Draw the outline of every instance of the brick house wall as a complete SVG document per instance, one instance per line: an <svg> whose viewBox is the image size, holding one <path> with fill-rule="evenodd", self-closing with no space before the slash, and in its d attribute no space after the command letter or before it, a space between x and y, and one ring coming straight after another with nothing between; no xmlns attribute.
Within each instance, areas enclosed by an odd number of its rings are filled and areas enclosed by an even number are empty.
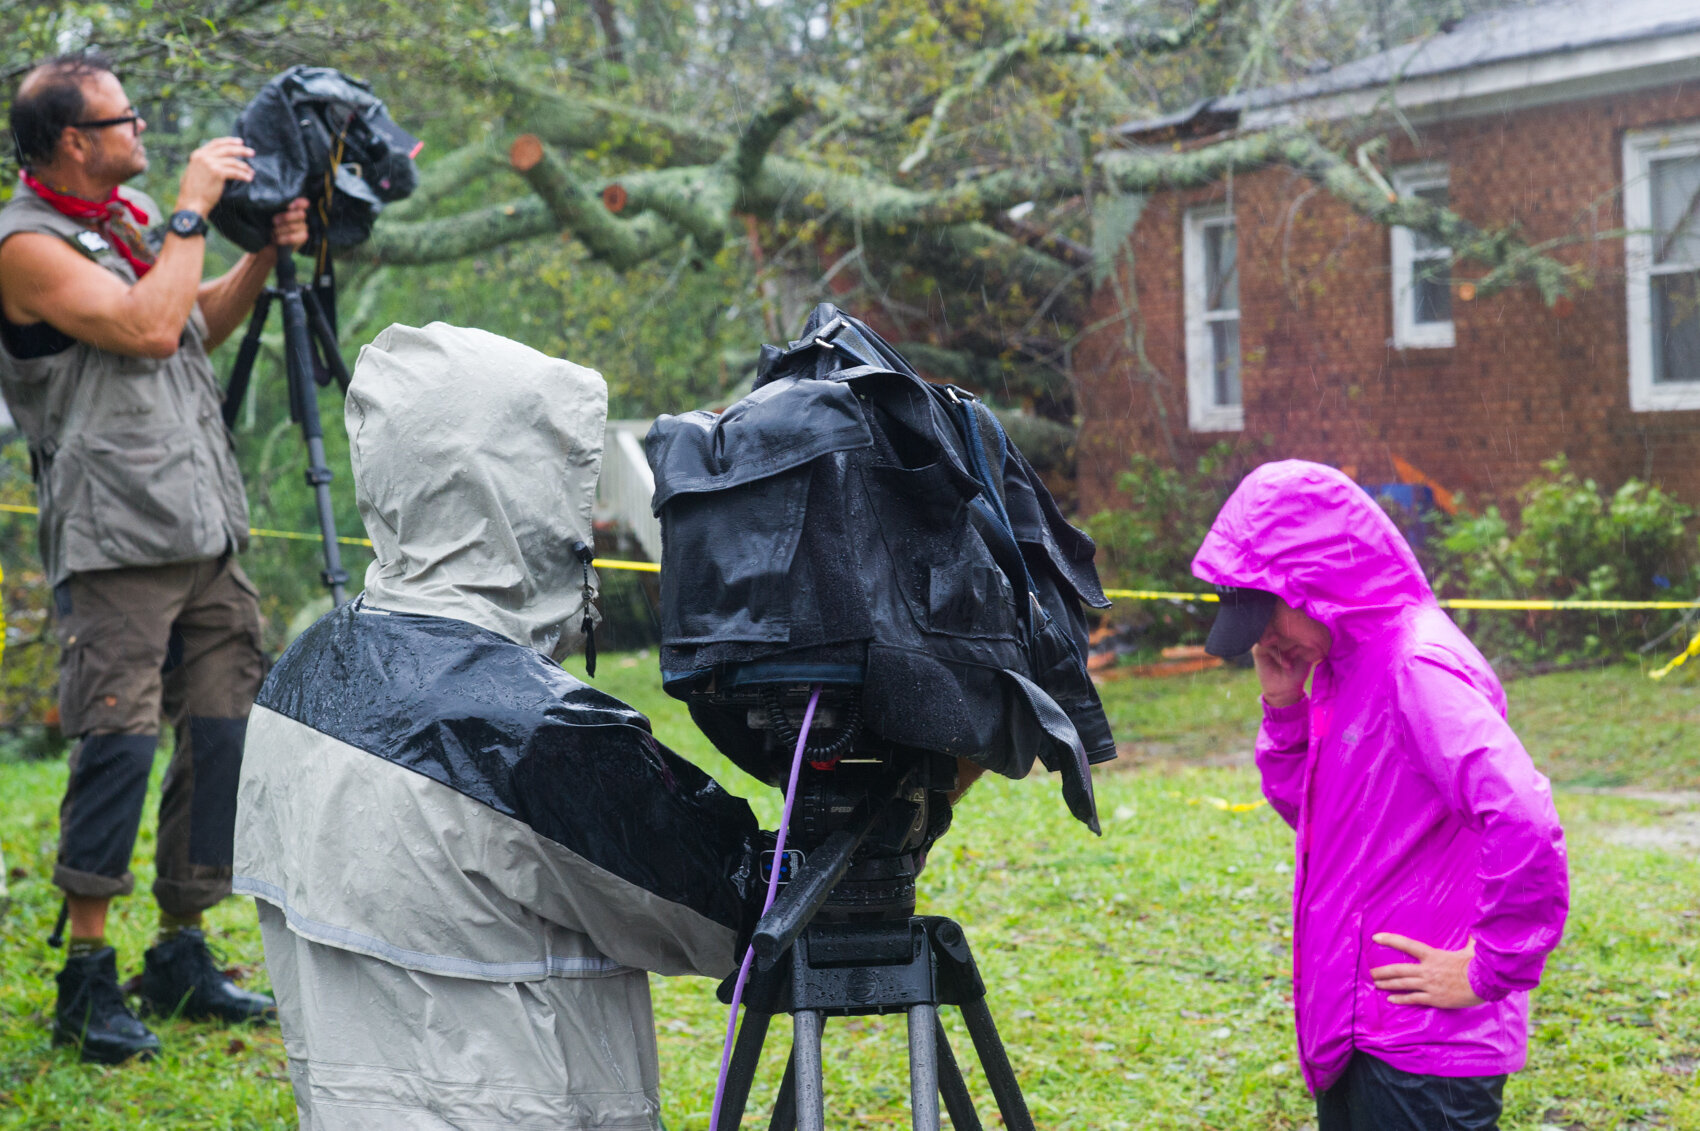
<svg viewBox="0 0 1700 1131"><path fill-rule="evenodd" d="M1453 293L1454 347L1394 349L1389 233L1289 171L1269 168L1208 189L1152 195L1133 233L1117 284L1107 281L1095 294L1091 322L1100 326L1075 357L1083 422L1078 468L1081 515L1118 504L1115 480L1135 451L1188 467L1213 444L1228 440L1246 465L1296 456L1352 469L1361 483L1395 482L1395 455L1474 502L1504 502L1558 452L1609 490L1633 475L1653 480L1700 507L1700 411L1630 411L1623 240L1593 240L1555 251L1559 259L1586 264L1594 286L1550 311L1529 287L1470 302ZM1451 208L1485 227L1516 221L1530 242L1622 227L1623 139L1627 130L1700 121L1700 86L1678 85L1426 126L1415 145L1398 135L1378 162L1384 171L1423 160L1448 164ZM1188 208L1231 199L1238 241L1244 430L1194 433L1187 426L1181 219ZM1135 318L1115 318L1128 294L1138 300ZM1459 276L1480 271L1460 263Z"/></svg>

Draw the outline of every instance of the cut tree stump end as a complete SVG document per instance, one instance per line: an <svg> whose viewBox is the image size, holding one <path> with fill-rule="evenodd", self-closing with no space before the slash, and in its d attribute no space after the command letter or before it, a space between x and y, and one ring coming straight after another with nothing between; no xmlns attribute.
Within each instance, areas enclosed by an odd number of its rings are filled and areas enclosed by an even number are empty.
<svg viewBox="0 0 1700 1131"><path fill-rule="evenodd" d="M536 135L527 133L517 137L510 147L509 156L511 167L522 173L532 170L543 160L544 154L543 143Z"/></svg>

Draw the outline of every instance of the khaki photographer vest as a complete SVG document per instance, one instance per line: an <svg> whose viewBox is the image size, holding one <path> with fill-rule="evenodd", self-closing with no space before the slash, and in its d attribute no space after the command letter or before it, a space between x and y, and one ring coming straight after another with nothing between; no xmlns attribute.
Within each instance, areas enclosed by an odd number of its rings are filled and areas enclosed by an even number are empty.
<svg viewBox="0 0 1700 1131"><path fill-rule="evenodd" d="M221 391L204 346L206 324L197 306L185 326L177 352L163 359L124 356L79 342L51 356L24 359L13 356L0 341L0 391L29 444L40 511L40 548L50 585L83 571L168 564L212 558L247 547L249 521L242 480L221 414ZM0 210L0 243L18 232L40 232L58 237L132 285L136 273L113 248L85 244L92 229L58 212L22 184L11 202ZM142 193L119 189L157 224L160 208Z"/></svg>

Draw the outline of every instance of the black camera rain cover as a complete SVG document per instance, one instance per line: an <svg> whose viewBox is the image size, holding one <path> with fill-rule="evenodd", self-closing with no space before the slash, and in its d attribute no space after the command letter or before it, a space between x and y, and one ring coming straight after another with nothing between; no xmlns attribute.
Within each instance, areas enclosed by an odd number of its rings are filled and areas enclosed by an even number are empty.
<svg viewBox="0 0 1700 1131"><path fill-rule="evenodd" d="M299 196L311 200L309 253L325 238L332 249L345 249L365 241L384 204L406 198L418 183L414 158L421 144L395 124L368 84L330 68L294 66L269 82L238 116L233 131L257 152L248 160L256 175L250 182L230 180L209 218L221 233L248 252L258 251L272 241L272 217ZM318 206L328 203L328 225Z"/></svg>
<svg viewBox="0 0 1700 1131"><path fill-rule="evenodd" d="M1106 607L1089 537L1066 522L1045 486L986 407L964 389L925 382L875 331L829 304L820 305L788 349L765 346L754 390L720 414L701 411L657 419L645 446L657 487L651 505L663 524L661 673L668 692L691 703L693 717L725 755L759 777L767 776L762 736L744 726L735 711L705 705L708 689L758 679L859 683L862 727L888 744L963 757L1008 777L1025 777L1036 758L1059 774L1072 813L1097 830L1088 765L1115 757L1115 743L1087 668L1084 605Z"/></svg>

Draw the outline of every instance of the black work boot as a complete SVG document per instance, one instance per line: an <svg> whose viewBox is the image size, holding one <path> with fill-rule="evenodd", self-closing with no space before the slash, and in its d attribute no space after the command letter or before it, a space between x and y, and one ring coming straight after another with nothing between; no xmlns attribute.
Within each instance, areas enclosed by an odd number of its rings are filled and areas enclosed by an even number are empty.
<svg viewBox="0 0 1700 1131"><path fill-rule="evenodd" d="M212 1019L230 1023L258 1019L276 1019L276 1008L272 997L240 989L217 968L201 930L186 928L147 950L138 991L146 1012L195 1019Z"/></svg>
<svg viewBox="0 0 1700 1131"><path fill-rule="evenodd" d="M56 977L59 990L52 1035L53 1046L80 1045L82 1061L116 1065L134 1056L150 1059L160 1050L160 1041L129 1009L118 983L114 948L107 947L91 953L68 958L65 967Z"/></svg>

